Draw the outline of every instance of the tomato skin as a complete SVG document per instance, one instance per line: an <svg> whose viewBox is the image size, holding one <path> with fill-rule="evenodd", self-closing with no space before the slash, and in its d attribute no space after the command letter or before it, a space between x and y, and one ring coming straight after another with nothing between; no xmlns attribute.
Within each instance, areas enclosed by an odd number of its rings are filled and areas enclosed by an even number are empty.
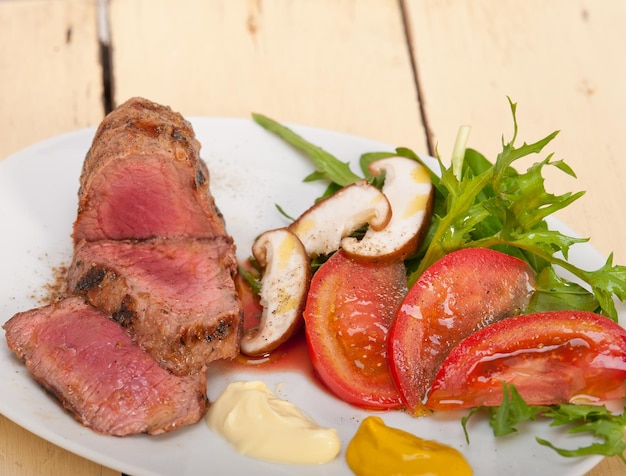
<svg viewBox="0 0 626 476"><path fill-rule="evenodd" d="M387 338L388 330L396 310L406 293L406 270L402 261L384 264L376 264L357 261L347 256L340 250L321 266L314 275L311 282L304 315L306 337L314 370L323 384L333 393L347 403L363 408L382 410L402 407L402 402L389 373L387 359Z"/></svg>
<svg viewBox="0 0 626 476"><path fill-rule="evenodd" d="M607 317L586 311L549 311L512 317L483 328L462 341L448 356L435 378L427 403L428 408L437 410L469 408L481 405L498 406L502 401L502 381L513 384L528 404L543 405L570 402L606 401L626 397L626 330Z"/></svg>
<svg viewBox="0 0 626 476"><path fill-rule="evenodd" d="M390 331L389 343L390 369L397 387L409 412L415 415L422 415L430 412L424 405L426 395L441 364L449 352L464 338L478 329L498 320L517 314L527 307L534 289L534 273L526 262L497 251L481 248L466 248L446 255L426 270L409 291L398 311Z"/></svg>

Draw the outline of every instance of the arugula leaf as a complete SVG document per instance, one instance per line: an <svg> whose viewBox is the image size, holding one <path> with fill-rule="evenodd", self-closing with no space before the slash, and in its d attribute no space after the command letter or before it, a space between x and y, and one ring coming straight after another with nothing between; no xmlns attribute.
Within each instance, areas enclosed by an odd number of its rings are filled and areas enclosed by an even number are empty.
<svg viewBox="0 0 626 476"><path fill-rule="evenodd" d="M422 272L445 254L460 248L474 246L505 248L512 245L518 248L525 238L527 251L541 250L550 256L560 250L566 257L569 246L579 240L570 239L563 241L561 233L547 229L544 218L581 197L582 193L555 196L546 192L541 172L544 166L554 166L561 170L570 171L562 162L550 162L550 156L543 161L530 167L525 174L518 173L512 166L514 162L531 154L539 153L557 135L556 131L539 141L516 148L514 142L517 131L515 116L515 105L511 103L515 126L514 137L508 144L504 144L503 149L493 166L476 151L470 151L468 160L463 162L460 173L447 166L439 159L440 177L434 180L441 206L436 212L438 219L432 223L435 229L431 242L427 243L418 259L420 263L415 274L409 277L410 282L414 282Z"/></svg>
<svg viewBox="0 0 626 476"><path fill-rule="evenodd" d="M546 267L536 276L536 289L531 299L530 308L535 309L540 309L544 311L571 309L582 310L592 312L596 311L598 306L598 300L579 284L567 281L560 277L552 267Z"/></svg>
<svg viewBox="0 0 626 476"><path fill-rule="evenodd" d="M472 408L466 417L462 418L462 424L467 443L469 444L469 437L467 425L472 416L482 410L487 410L489 417L489 423L496 437L507 435L517 432L517 425L525 421L533 421L548 407L534 406L527 405L514 386L502 382L503 394L503 399L501 405L497 407L478 407Z"/></svg>
<svg viewBox="0 0 626 476"><path fill-rule="evenodd" d="M557 448L552 443L540 438L535 438L539 443L552 449L562 456L573 457L597 454L607 456L617 456L626 463L624 453L626 449L626 443L624 439L624 429L626 425L626 412L616 415L612 413L604 406L563 404L553 406L544 412L543 416L554 419L550 426L571 425L567 433L576 433L589 432L597 441L585 447L574 449Z"/></svg>
<svg viewBox="0 0 626 476"><path fill-rule="evenodd" d="M267 130L276 134L295 147L308 154L314 162L318 169L317 173L308 176L306 180L310 181L312 180L327 179L340 186L345 186L363 179L352 172L347 162L342 162L323 149L314 145L291 130L270 118L261 114L255 113L251 115L255 121Z"/></svg>
<svg viewBox="0 0 626 476"><path fill-rule="evenodd" d="M385 158L391 157L397 155L393 152L371 152L362 154L359 161L360 168L364 175L367 179L371 179L371 175L368 168L371 163Z"/></svg>
<svg viewBox="0 0 626 476"><path fill-rule="evenodd" d="M252 290L255 294L259 294L261 289L261 278L259 273L255 273L250 271L242 266L238 266L238 272L250 286ZM251 264L256 267L256 261L253 262L251 257Z"/></svg>
<svg viewBox="0 0 626 476"><path fill-rule="evenodd" d="M543 411L544 407L534 406L527 405L514 386L503 383L503 399L502 404L498 407L490 408L490 425L492 428L495 436L501 436L516 432L516 425L525 421L534 421L541 412Z"/></svg>
<svg viewBox="0 0 626 476"><path fill-rule="evenodd" d="M576 290L575 294L563 293L565 281L561 280L558 295L551 295L556 288L548 286L540 289L540 295L527 311L534 312L551 309L560 301L560 309L584 309L602 313L617 321L617 312L612 298L626 299L626 266L612 266L611 257L601 269L593 271L582 270L567 261L570 248L575 244L587 242L588 238L571 237L548 227L546 218L569 205L582 196L584 192L555 195L546 190L542 173L545 167L553 167L562 172L575 177L573 170L563 160L553 160L552 154L530 166L524 173L519 173L514 166L515 162L530 155L540 153L558 135L557 131L536 142L516 147L515 142L517 136L516 105L509 100L514 124L513 140L503 144L503 149L493 164L475 150L466 148L462 164L458 158L449 168L438 158L440 172L431 175L436 191L434 215L428 235L415 257L407 264L409 287L432 264L449 252L468 247L481 247L497 249L525 260L542 279L544 286L548 281L544 270L558 265L586 284L588 288L569 286L570 291ZM398 148L397 153L411 158L416 154ZM549 283L553 285L557 282L550 278Z"/></svg>
<svg viewBox="0 0 626 476"><path fill-rule="evenodd" d="M275 204L275 206L279 213L289 220L294 222L295 218L288 214L279 204Z"/></svg>
<svg viewBox="0 0 626 476"><path fill-rule="evenodd" d="M614 299L626 300L626 266L612 265L612 255L599 270L582 270L568 261L569 250L574 245L587 242L588 238L571 237L548 227L547 217L568 206L582 196L584 192L555 195L545 189L543 172L546 167L552 167L575 178L575 172L562 160L554 160L552 154L532 165L522 174L515 169L516 161L540 153L558 135L556 131L533 143L515 146L518 130L516 115L517 105L508 98L513 120L513 137L502 149L493 164L479 152L465 147L469 130L465 127L460 129L450 166L446 166L441 159L437 158L439 171L432 170L413 150L401 147L392 152L374 152L361 155L360 166L365 178L375 185L380 187L384 178L372 178L367 168L370 163L381 158L397 155L420 161L429 171L435 190L432 221L424 240L415 255L405 261L409 288L427 268L446 254L462 248L473 247L493 248L525 260L537 272L539 289L527 312L538 312L553 309L583 309L604 314L617 322L617 314ZM363 178L351 171L349 165L299 136L288 128L265 116L253 114L254 121L306 153L312 158L318 169L304 180L327 180L330 184L321 198L331 194L340 188ZM559 267L571 273L581 284L570 282L554 274L554 267Z"/></svg>
<svg viewBox="0 0 626 476"><path fill-rule="evenodd" d="M557 136L558 130L533 143L515 147L518 130L515 104L509 99L514 125L513 138L504 147L493 163L475 150L466 147L469 128L461 128L454 149L451 165L447 166L437 157L439 171L434 170L413 151L402 146L391 152L374 152L361 155L360 167L365 179L380 187L384 180L370 176L367 165L376 160L397 155L421 162L428 169L435 191L432 220L424 241L414 256L406 260L408 286L412 285L425 269L447 253L466 247L483 247L494 248L525 260L537 273L537 289L527 312L563 309L575 309L601 312L617 321L617 313L613 299L626 300L626 266L612 265L612 254L599 270L581 270L567 260L572 245L587 242L588 238L571 237L549 228L545 218L566 207L582 196L584 192L553 195L545 189L543 172L546 167L552 167L575 178L575 172L563 160L553 160L552 154L532 165L522 174L515 169L516 161L541 152ZM569 425L569 433L589 432L594 440L589 446L571 450L556 447L542 438L536 438L538 443L551 448L564 456L618 455L624 462L626 413L614 415L606 407L568 404L545 406L527 405L513 385L503 384L504 399L499 407L474 407L462 421L465 437L469 443L467 425L472 416L481 411L487 411L494 435L501 436L517 432L517 424L542 418L552 418L552 426ZM304 181L327 180L329 184L324 196L363 178L353 172L348 165L273 120L259 114L252 114L256 122L310 156L318 169ZM563 268L582 283L567 280L557 273L556 268Z"/></svg>
<svg viewBox="0 0 626 476"><path fill-rule="evenodd" d="M496 437L503 436L517 432L517 426L526 421L534 421L540 418L552 419L551 426L569 426L567 432L571 434L589 433L592 441L589 445L573 449L559 448L544 439L536 437L537 442L554 450L562 456L575 457L590 455L619 456L625 463L624 451L626 451L626 444L624 440L626 423L626 412L619 414L614 414L604 406L575 404L539 405L528 405L519 394L514 386L503 382L503 400L501 405L497 407L475 407L461 420L467 442L469 443L467 424L470 418L481 410L486 409L489 415L489 422Z"/></svg>

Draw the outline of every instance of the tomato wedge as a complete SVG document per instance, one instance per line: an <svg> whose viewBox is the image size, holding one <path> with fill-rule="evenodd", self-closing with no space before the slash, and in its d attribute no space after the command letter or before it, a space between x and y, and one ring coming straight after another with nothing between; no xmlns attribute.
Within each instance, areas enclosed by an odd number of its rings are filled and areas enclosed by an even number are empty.
<svg viewBox="0 0 626 476"><path fill-rule="evenodd" d="M304 315L306 337L313 366L322 383L339 398L355 406L371 409L384 409L401 408L402 402L389 373L387 359L387 338L388 330L396 310L407 291L405 266L402 261L383 264L376 264L357 261L349 257L340 250L321 266L314 275L311 282Z"/></svg>
<svg viewBox="0 0 626 476"><path fill-rule="evenodd" d="M501 405L503 392L501 382L511 383L528 404L543 405L562 403L589 403L623 398L626 394L626 330L609 318L586 311L552 311L513 317L493 324L478 331L464 340L448 355L435 379L426 404L431 409L441 410Z"/></svg>
<svg viewBox="0 0 626 476"><path fill-rule="evenodd" d="M426 395L441 364L455 345L476 330L500 319L518 314L527 307L534 288L534 273L527 263L504 253L484 248L467 248L447 254L426 270L409 291L400 307L390 330L389 343L390 369L397 387L409 412L420 416L429 412L424 403Z"/></svg>

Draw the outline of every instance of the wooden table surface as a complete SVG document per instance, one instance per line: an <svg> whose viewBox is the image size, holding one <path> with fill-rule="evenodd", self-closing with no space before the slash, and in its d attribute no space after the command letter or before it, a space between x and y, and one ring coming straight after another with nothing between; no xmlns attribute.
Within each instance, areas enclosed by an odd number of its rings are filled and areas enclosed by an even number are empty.
<svg viewBox="0 0 626 476"><path fill-rule="evenodd" d="M626 3L621 0L471 0L187 0L0 0L0 158L50 136L98 124L108 110L131 96L140 95L171 106L186 115L249 117L251 111L262 112L281 121L337 130L433 154L449 157L459 125L472 125L469 145L491 157L500 150L502 138L511 139L512 125L507 97L518 103L519 141L534 141L557 129L561 131L550 150L576 170L578 179L548 176L548 187L555 191L586 190L584 197L558 215L606 256L614 251L615 261L626 265L626 186L626 58L622 52L626 39ZM115 471L79 457L38 438L0 415L0 475L119 475ZM615 457L603 460L589 476L626 475L626 466Z"/></svg>

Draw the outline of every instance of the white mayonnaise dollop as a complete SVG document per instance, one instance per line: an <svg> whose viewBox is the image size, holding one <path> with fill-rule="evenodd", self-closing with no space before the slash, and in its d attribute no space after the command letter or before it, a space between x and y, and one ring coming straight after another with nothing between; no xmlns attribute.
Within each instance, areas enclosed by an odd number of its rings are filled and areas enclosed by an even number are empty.
<svg viewBox="0 0 626 476"><path fill-rule="evenodd" d="M329 462L337 456L340 450L340 442L336 429L321 427L291 403L277 397L262 381L232 382L209 408L206 418L209 427L224 437L241 453L251 457L277 462L301 464L320 464Z"/></svg>

